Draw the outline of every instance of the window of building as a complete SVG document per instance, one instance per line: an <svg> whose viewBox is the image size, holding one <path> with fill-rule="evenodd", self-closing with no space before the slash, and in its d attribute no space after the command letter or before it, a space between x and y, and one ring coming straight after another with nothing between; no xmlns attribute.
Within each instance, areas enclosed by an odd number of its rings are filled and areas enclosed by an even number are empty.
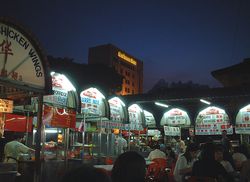
<svg viewBox="0 0 250 182"><path fill-rule="evenodd" d="M132 82L132 86L134 86L134 82Z"/></svg>
<svg viewBox="0 0 250 182"><path fill-rule="evenodd" d="M132 90L132 94L134 94L134 90Z"/></svg>

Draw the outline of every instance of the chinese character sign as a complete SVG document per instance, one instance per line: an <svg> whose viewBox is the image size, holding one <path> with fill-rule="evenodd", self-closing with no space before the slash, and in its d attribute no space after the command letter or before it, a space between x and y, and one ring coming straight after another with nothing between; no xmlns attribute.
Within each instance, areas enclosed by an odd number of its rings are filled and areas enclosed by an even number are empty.
<svg viewBox="0 0 250 182"><path fill-rule="evenodd" d="M88 115L97 116L105 116L106 111L106 107L104 101L105 98L101 92L100 92L95 88L90 88L85 90L80 93L81 101L81 112Z"/></svg>
<svg viewBox="0 0 250 182"><path fill-rule="evenodd" d="M190 124L190 119L187 113L187 112L177 108L174 108L170 110L166 112L165 112L161 120L161 123L162 127L164 125L175 126L189 126Z"/></svg>
<svg viewBox="0 0 250 182"><path fill-rule="evenodd" d="M26 85L40 89L45 89L45 75L43 66L42 61L42 51L40 51L39 46L35 45L35 41L31 41L32 37L27 33L20 27L10 22L5 21L0 18L0 60L2 60L0 63L0 79L7 80L16 84Z"/></svg>
<svg viewBox="0 0 250 182"><path fill-rule="evenodd" d="M108 100L108 101L110 108L110 117L111 121L122 123L125 122L125 106L123 102L117 97L115 97Z"/></svg>
<svg viewBox="0 0 250 182"><path fill-rule="evenodd" d="M198 115L196 119L195 130L195 134L198 135L219 135L221 134L223 130L227 130L228 135L233 133L233 129L232 126L229 121L229 117L228 116L224 110L217 107L211 106L201 111Z"/></svg>
<svg viewBox="0 0 250 182"><path fill-rule="evenodd" d="M250 104L246 106L241 109L240 110L237 115L236 117L236 121L235 132L238 134L250 134Z"/></svg>
<svg viewBox="0 0 250 182"><path fill-rule="evenodd" d="M131 130L139 130L143 129L143 126L142 126L144 123L143 118L143 114L142 116L143 112L142 109L136 104L131 105L128 109L129 117L129 119Z"/></svg>

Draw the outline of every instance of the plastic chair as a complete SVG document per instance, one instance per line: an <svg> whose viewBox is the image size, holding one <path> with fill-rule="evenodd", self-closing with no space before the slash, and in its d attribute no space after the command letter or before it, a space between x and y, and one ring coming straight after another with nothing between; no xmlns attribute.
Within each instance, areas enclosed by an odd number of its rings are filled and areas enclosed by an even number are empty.
<svg viewBox="0 0 250 182"><path fill-rule="evenodd" d="M164 181L164 178L167 178L167 172L165 171L167 163L166 159L158 158L153 160L152 159L153 163L148 166L147 171L147 178L151 179L151 181Z"/></svg>

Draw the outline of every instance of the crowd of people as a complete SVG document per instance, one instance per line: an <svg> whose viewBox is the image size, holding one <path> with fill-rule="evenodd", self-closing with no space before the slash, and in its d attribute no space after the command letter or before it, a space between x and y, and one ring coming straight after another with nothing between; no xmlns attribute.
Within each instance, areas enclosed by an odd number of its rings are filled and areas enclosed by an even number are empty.
<svg viewBox="0 0 250 182"><path fill-rule="evenodd" d="M158 160L164 161L164 168L163 172L166 174L164 179L149 178L150 173L147 171L151 170L150 165L146 165L145 158L139 153L135 151L126 151L118 156L114 163L111 173L106 173L105 171L93 169L93 167L89 168L96 173L100 173L105 176L99 181L125 182L154 182L173 181L177 182L190 181L239 181L241 182L250 181L250 162L248 150L242 145L235 147L233 151L225 134L222 134L222 139L220 143L213 143L212 139L202 144L191 142L186 145L181 141L177 141L177 145L173 148L171 145L163 146L159 143L155 143L152 147L152 151L148 155L147 160L153 161L154 167ZM98 181L97 176L95 179L90 181ZM92 176L92 171L87 174ZM66 177L63 182L66 182Z"/></svg>

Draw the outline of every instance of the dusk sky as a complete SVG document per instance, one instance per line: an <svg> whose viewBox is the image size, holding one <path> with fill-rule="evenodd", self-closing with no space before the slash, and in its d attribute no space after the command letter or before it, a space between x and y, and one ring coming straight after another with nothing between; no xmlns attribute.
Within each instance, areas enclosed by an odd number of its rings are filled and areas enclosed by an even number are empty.
<svg viewBox="0 0 250 182"><path fill-rule="evenodd" d="M47 55L51 55L55 57L69 57L80 63L87 63L88 49L90 47L110 43L139 59L143 61L144 65L144 91L149 90L161 77L168 82L177 81L187 82L191 79L194 83L207 84L213 87L221 86L211 75L211 71L233 65L242 62L244 58L250 57L250 0L150 0L67 0L45 0L41 1L25 0L11 0L5 1L1 0L0 12L0 16L7 16L13 18L33 33L40 42Z"/></svg>

